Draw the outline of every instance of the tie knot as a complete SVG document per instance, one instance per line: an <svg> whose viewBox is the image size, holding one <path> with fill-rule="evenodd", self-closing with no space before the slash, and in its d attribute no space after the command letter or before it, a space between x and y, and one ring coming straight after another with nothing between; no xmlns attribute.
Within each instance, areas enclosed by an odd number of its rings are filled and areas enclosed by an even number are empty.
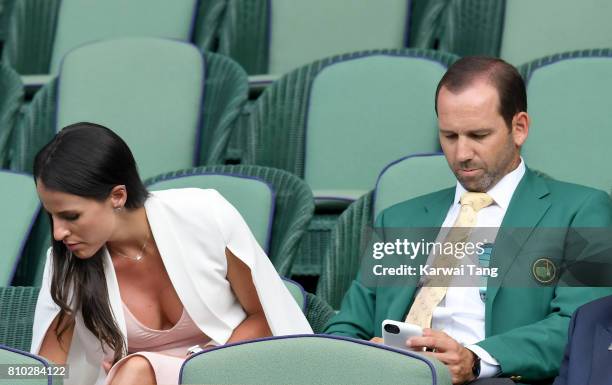
<svg viewBox="0 0 612 385"><path fill-rule="evenodd" d="M471 206L477 213L481 209L490 205L493 203L493 198L485 193L470 192L466 192L461 196L460 202L462 206L467 205Z"/></svg>

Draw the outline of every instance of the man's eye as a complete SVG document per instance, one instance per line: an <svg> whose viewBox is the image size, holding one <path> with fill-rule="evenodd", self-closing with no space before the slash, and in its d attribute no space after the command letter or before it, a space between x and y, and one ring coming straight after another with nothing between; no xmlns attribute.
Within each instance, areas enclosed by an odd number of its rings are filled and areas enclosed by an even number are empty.
<svg viewBox="0 0 612 385"><path fill-rule="evenodd" d="M78 219L79 219L80 215L78 214L68 214L63 216L64 219L70 221L74 221Z"/></svg>

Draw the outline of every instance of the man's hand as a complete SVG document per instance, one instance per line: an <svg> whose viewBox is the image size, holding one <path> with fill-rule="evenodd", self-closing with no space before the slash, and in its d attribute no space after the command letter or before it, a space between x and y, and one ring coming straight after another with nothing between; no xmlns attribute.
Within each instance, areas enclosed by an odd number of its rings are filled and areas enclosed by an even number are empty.
<svg viewBox="0 0 612 385"><path fill-rule="evenodd" d="M378 337L374 337L369 341L371 342L379 344L384 344L384 340L382 338Z"/></svg>
<svg viewBox="0 0 612 385"><path fill-rule="evenodd" d="M424 353L433 356L445 364L449 370L451 375L453 384L463 384L469 381L473 381L475 378L472 372L475 359L474 353L464 347L455 340L443 332L427 328L423 330L423 337L412 337L408 339L407 346L416 350L422 350L424 347L433 352Z"/></svg>

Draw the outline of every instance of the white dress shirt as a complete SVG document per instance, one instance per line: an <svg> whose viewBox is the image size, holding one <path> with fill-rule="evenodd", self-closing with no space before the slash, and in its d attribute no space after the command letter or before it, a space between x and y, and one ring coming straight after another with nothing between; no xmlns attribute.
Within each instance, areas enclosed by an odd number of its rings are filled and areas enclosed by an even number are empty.
<svg viewBox="0 0 612 385"><path fill-rule="evenodd" d="M432 329L441 330L472 351L481 358L481 373L479 378L493 377L501 371L498 361L482 348L474 343L485 339L485 304L481 299L478 287L456 287L450 286L445 297L439 305L434 309L432 321ZM486 193L493 198L494 203L478 211L476 227L497 228L501 226L505 214L515 190L525 173L526 169L522 158L517 168L505 176L493 187ZM453 226L459 214L461 206L459 200L467 190L457 181L454 200L443 223L443 228L449 228Z"/></svg>

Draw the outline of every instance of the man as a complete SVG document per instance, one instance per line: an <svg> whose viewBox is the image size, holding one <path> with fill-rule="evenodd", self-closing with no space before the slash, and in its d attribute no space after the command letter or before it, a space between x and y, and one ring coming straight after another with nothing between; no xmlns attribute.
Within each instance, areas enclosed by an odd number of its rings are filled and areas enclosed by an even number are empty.
<svg viewBox="0 0 612 385"><path fill-rule="evenodd" d="M580 307L574 314L571 321L569 331L569 340L559 374L553 385L612 385L612 295L589 303Z"/></svg>
<svg viewBox="0 0 612 385"><path fill-rule="evenodd" d="M551 250L540 250L543 257L557 249L566 250L569 246L561 235L559 244L545 245L534 239L529 229L561 228L562 235L569 228L597 227L609 229L612 225L612 203L605 192L541 177L527 168L519 151L528 136L530 121L527 111L525 84L515 68L499 59L480 57L466 57L452 65L439 83L436 96L440 143L448 163L457 179L457 186L403 202L384 210L376 220L381 228L450 227L461 226L464 209L471 213L472 227L528 228L511 241L498 232L490 264L499 266L500 285L494 286L489 279L484 295L475 287L445 287L441 300L432 304L426 298L432 298L430 289L419 284L419 278L407 279L403 287L388 285L369 286L358 276L344 298L340 311L327 325L326 332L380 342L381 323L385 318L425 325L423 337L413 337L406 342L409 347L428 350L449 368L454 385L476 381L480 383L514 383L509 379L529 382L552 379L558 372L571 314L579 305L612 292L607 288L586 288L550 285L539 287L507 287L509 277L532 277L532 255L523 255L524 250L550 246ZM478 207L467 201L474 196L485 203ZM429 263L435 256L424 256ZM544 263L553 263L544 257Z"/></svg>

